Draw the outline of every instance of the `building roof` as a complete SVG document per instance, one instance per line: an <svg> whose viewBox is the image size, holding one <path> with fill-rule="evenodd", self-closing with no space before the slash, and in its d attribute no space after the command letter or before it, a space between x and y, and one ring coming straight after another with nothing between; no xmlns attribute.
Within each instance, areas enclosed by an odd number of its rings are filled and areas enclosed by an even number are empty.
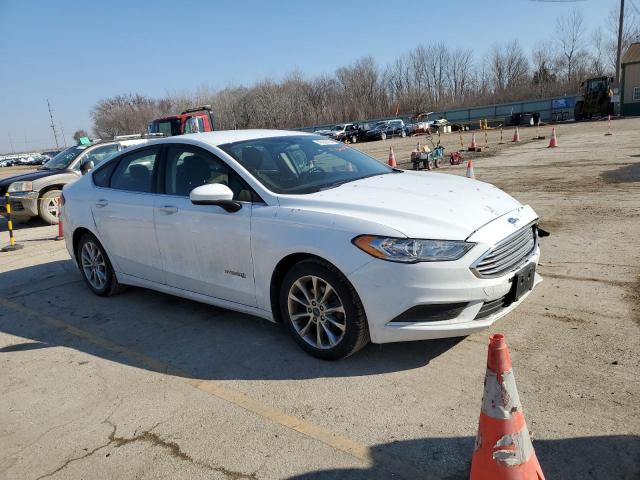
<svg viewBox="0 0 640 480"><path fill-rule="evenodd" d="M630 45L626 51L621 61L622 64L640 62L640 42L637 42Z"/></svg>

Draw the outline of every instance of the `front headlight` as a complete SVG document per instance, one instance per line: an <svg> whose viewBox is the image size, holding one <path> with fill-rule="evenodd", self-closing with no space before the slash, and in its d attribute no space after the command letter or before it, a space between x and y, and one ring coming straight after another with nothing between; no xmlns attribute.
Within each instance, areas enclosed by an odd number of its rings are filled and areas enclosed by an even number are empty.
<svg viewBox="0 0 640 480"><path fill-rule="evenodd" d="M16 192L24 192L31 191L33 190L33 186L31 181L26 181L24 182L14 182L9 185L8 190L9 193Z"/></svg>
<svg viewBox="0 0 640 480"><path fill-rule="evenodd" d="M389 261L409 263L457 260L463 256L476 244L463 241L389 238L366 235L354 238L353 243L363 251L375 257Z"/></svg>

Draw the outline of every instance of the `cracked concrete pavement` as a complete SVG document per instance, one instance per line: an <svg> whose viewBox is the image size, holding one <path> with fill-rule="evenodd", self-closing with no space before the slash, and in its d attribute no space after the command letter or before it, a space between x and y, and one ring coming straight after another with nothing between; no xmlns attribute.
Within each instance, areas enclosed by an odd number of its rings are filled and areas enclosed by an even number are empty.
<svg viewBox="0 0 640 480"><path fill-rule="evenodd" d="M299 350L283 329L256 318L141 289L131 289L110 299L98 298L87 291L61 243L51 240L57 229L36 222L18 225L15 238L26 246L22 251L0 254L0 479L147 479L168 478L325 480L410 478L467 479L480 405L488 333L506 333L520 395L542 469L548 478L633 479L640 477L640 385L638 381L640 336L640 176L640 119L614 120L612 137L604 137L606 123L594 122L558 127L560 148L546 149L547 141L531 141L534 130L522 129L524 144L493 147L474 158L476 177L501 187L536 210L551 236L543 239L540 271L545 280L522 306L486 331L466 338L369 347L343 362L327 363L312 359ZM405 166L416 138L355 145L385 161L391 145L401 165ZM458 145L457 135L441 137L448 148ZM448 166L442 171L462 175L465 168ZM496 144L498 132L489 132L489 143ZM3 222L0 243L8 241Z"/></svg>

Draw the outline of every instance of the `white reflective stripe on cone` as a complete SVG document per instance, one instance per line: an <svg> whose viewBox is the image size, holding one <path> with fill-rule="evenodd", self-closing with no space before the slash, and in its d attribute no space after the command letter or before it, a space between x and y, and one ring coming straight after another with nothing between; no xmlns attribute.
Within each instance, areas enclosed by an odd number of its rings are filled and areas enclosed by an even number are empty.
<svg viewBox="0 0 640 480"><path fill-rule="evenodd" d="M522 411L522 407L517 390L514 376L512 370L505 372L501 375L502 379L501 384L498 380L497 374L487 368L485 379L484 391L482 405L482 412L488 416L497 419L510 419L515 412Z"/></svg>
<svg viewBox="0 0 640 480"><path fill-rule="evenodd" d="M514 467L528 462L534 451L527 426L524 424L521 430L512 434L505 435L499 439L494 446L493 459L504 466L509 467Z"/></svg>

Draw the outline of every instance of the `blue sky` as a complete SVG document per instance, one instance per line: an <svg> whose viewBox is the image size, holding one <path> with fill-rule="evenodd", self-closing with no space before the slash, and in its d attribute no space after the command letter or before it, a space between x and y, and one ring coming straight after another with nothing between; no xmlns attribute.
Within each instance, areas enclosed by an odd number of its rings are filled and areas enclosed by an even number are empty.
<svg viewBox="0 0 640 480"><path fill-rule="evenodd" d="M604 24L610 10L619 0L588 0L572 3L544 3L530 0L402 1L333 1L176 0L147 2L137 1L0 0L0 152L10 151L9 134L17 151L54 146L46 104L47 97L53 105L56 125L64 128L68 145L74 131L80 128L91 129L89 110L99 99L121 93L133 92L158 97L168 92L189 91L204 85L218 89L230 84L248 84L265 77L278 78L295 68L308 76L327 73L362 56L371 55L382 65L419 44L445 39L451 44L472 48L478 61L493 43L519 38L526 51L540 39L550 38L557 17L574 6L582 10L589 28Z"/></svg>

